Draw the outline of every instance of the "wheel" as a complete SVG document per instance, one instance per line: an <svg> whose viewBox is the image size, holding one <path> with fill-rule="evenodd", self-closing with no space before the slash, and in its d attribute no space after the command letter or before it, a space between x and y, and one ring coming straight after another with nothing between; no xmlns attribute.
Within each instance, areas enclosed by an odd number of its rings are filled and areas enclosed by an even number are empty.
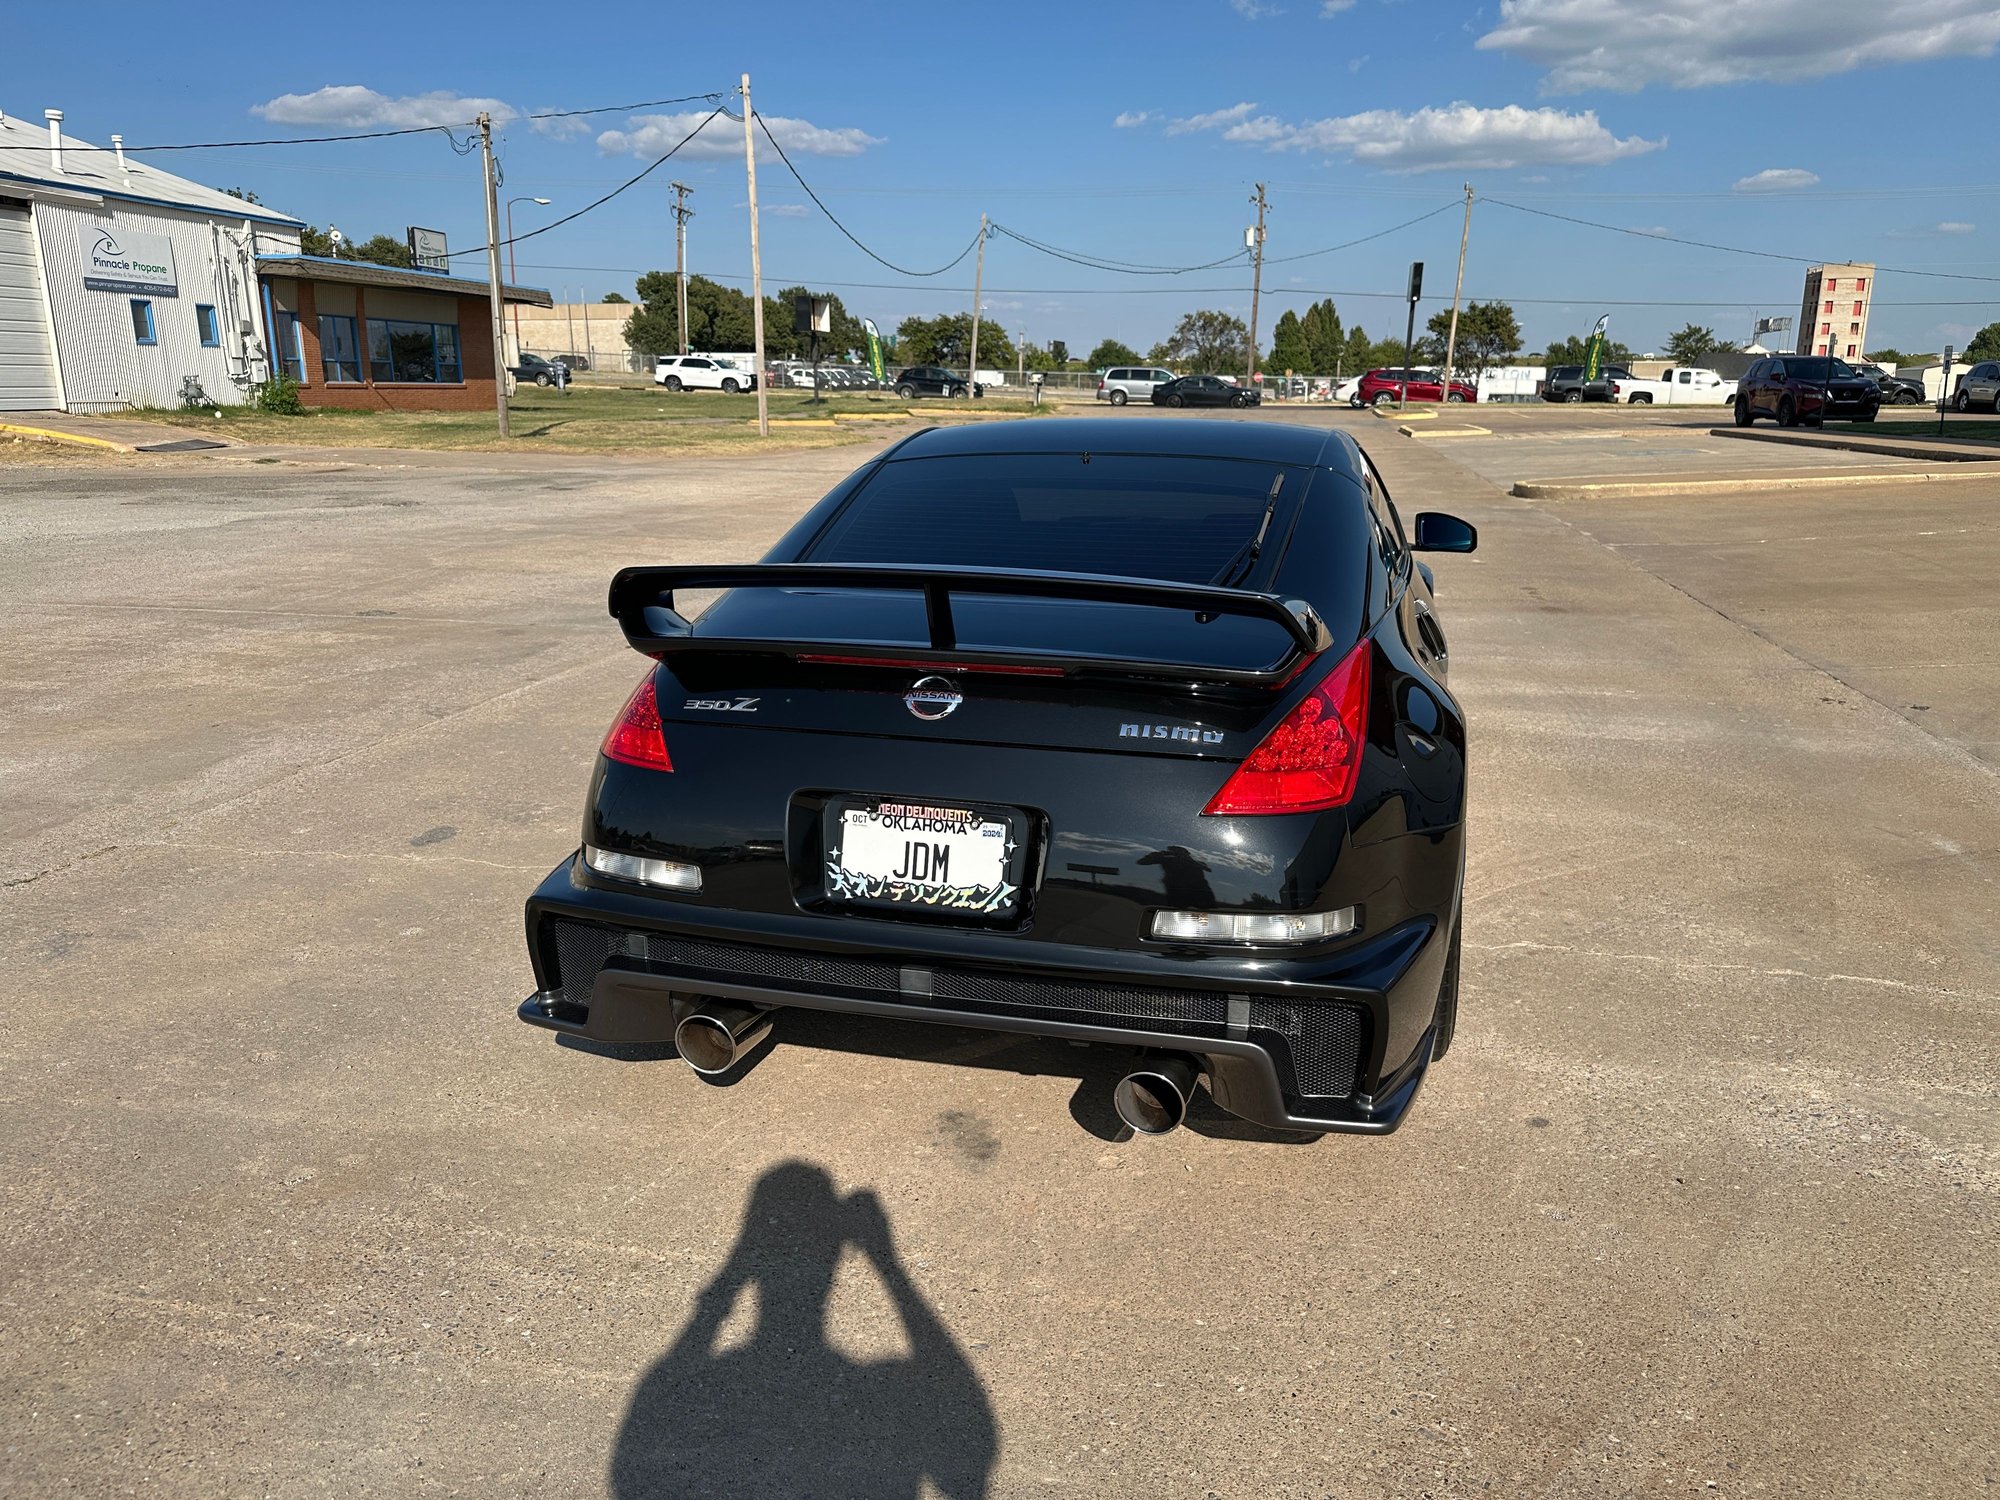
<svg viewBox="0 0 2000 1500"><path fill-rule="evenodd" d="M1166 401L1166 405L1172 408L1181 408L1185 406L1185 398L1181 395L1177 393L1169 396Z"/></svg>
<svg viewBox="0 0 2000 1500"><path fill-rule="evenodd" d="M1238 393L1231 398L1230 405L1234 408L1241 409L1247 406L1247 398L1244 394Z"/></svg>
<svg viewBox="0 0 2000 1500"><path fill-rule="evenodd" d="M1962 414L1970 411L1971 403L1968 393L1961 389L1957 394L1954 400L1954 409Z"/></svg>
<svg viewBox="0 0 2000 1500"><path fill-rule="evenodd" d="M1643 404L1648 405L1653 404L1653 398L1649 393L1635 392L1630 398L1628 404L1635 405Z"/></svg>
<svg viewBox="0 0 2000 1500"><path fill-rule="evenodd" d="M1734 403L1733 414L1734 426L1741 428L1746 428L1752 425L1754 418L1745 399L1739 396Z"/></svg>
<svg viewBox="0 0 2000 1500"><path fill-rule="evenodd" d="M1462 393L1456 391L1452 391L1447 394L1445 399L1448 404L1463 404L1465 399Z"/></svg>
<svg viewBox="0 0 2000 1500"><path fill-rule="evenodd" d="M682 379L675 375L669 375L666 381L666 386L669 391L678 392L684 388Z"/></svg>
<svg viewBox="0 0 2000 1500"><path fill-rule="evenodd" d="M1128 394L1122 390L1113 390L1109 397L1110 403L1115 407L1121 407L1128 403Z"/></svg>
<svg viewBox="0 0 2000 1500"><path fill-rule="evenodd" d="M1384 390L1377 393L1372 399L1372 404L1377 407L1387 407L1395 404L1396 399L1395 392Z"/></svg>
<svg viewBox="0 0 2000 1500"><path fill-rule="evenodd" d="M1914 405L1919 404L1920 398L1914 391L1903 390L1898 392L1894 399L1897 405Z"/></svg>
<svg viewBox="0 0 2000 1500"><path fill-rule="evenodd" d="M1454 1036L1458 1009L1460 977L1460 929L1455 926L1441 983L1435 1017L1435 1034L1431 1060L1436 1063L1449 1051Z"/></svg>
<svg viewBox="0 0 2000 1500"><path fill-rule="evenodd" d="M1585 398L1581 389L1573 389L1564 394L1563 400L1565 404L1581 404Z"/></svg>
<svg viewBox="0 0 2000 1500"><path fill-rule="evenodd" d="M542 387L549 387L552 383L551 377L546 372L538 373L535 378L535 385Z"/></svg>
<svg viewBox="0 0 2000 1500"><path fill-rule="evenodd" d="M895 390L898 397L906 401L914 399L916 395L915 387L906 383L897 386Z"/></svg>
<svg viewBox="0 0 2000 1500"><path fill-rule="evenodd" d="M725 377L721 382L721 390L728 394L735 394L739 392L741 387L738 381L730 377Z"/></svg>
<svg viewBox="0 0 2000 1500"><path fill-rule="evenodd" d="M1788 396L1781 400L1777 413L1778 425L1782 428L1795 428L1798 424L1798 416L1792 399Z"/></svg>

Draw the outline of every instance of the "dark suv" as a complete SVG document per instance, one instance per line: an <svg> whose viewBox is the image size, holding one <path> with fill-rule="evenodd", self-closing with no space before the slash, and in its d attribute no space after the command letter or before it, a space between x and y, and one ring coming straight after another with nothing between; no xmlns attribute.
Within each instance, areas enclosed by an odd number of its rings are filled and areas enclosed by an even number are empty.
<svg viewBox="0 0 2000 1500"><path fill-rule="evenodd" d="M1616 402L1613 381L1633 379L1630 372L1623 367L1606 365L1601 367L1596 381L1585 381L1584 368L1581 364L1552 367L1543 383L1541 394L1544 401L1574 403L1589 401Z"/></svg>
<svg viewBox="0 0 2000 1500"><path fill-rule="evenodd" d="M933 366L919 366L904 369L895 377L894 390L899 397L906 400L921 396L963 397L969 393L966 380L941 367Z"/></svg>
<svg viewBox="0 0 2000 1500"><path fill-rule="evenodd" d="M1826 356L1776 356L1757 360L1741 379L1734 405L1734 425L1747 428L1757 417L1772 417L1781 427L1818 426L1829 418L1874 422L1883 398L1881 388L1840 359Z"/></svg>

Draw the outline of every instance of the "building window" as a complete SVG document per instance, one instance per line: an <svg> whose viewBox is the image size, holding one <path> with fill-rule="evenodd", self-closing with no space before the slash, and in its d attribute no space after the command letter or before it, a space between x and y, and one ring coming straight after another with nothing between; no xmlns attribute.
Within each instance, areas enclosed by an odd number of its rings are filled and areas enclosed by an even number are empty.
<svg viewBox="0 0 2000 1500"><path fill-rule="evenodd" d="M1852 312L1853 316L1858 317L1862 315L1864 308L1864 303L1858 300L1853 303Z"/></svg>
<svg viewBox="0 0 2000 1500"><path fill-rule="evenodd" d="M1849 344L1846 351L1847 357L1851 358L1855 356L1857 347L1853 344Z"/></svg>
<svg viewBox="0 0 2000 1500"><path fill-rule="evenodd" d="M144 346L157 345L157 338L152 303L147 300L134 299L129 303L136 344Z"/></svg>
<svg viewBox="0 0 2000 1500"><path fill-rule="evenodd" d="M200 343L202 347L220 347L219 321L216 308L210 305L196 304L195 312Z"/></svg>
<svg viewBox="0 0 2000 1500"><path fill-rule="evenodd" d="M296 314L289 311L278 311L277 316L275 363L280 373L303 385L306 379L301 333Z"/></svg>
<svg viewBox="0 0 2000 1500"><path fill-rule="evenodd" d="M377 383L460 383L463 378L459 354L457 325L371 319L368 326L370 377Z"/></svg>
<svg viewBox="0 0 2000 1500"><path fill-rule="evenodd" d="M1830 324L1826 323L1821 323L1819 331L1822 334L1830 334Z"/></svg>
<svg viewBox="0 0 2000 1500"><path fill-rule="evenodd" d="M1863 277L1856 279L1855 291L1859 292L1865 292L1867 288L1867 279Z"/></svg>
<svg viewBox="0 0 2000 1500"><path fill-rule="evenodd" d="M1860 326L1858 322L1850 322L1850 334L1858 335Z"/></svg>
<svg viewBox="0 0 2000 1500"><path fill-rule="evenodd" d="M1834 302L1830 299L1824 303L1824 313L1831 314L1834 310Z"/></svg>
<svg viewBox="0 0 2000 1500"><path fill-rule="evenodd" d="M1830 293L1837 291L1838 285L1838 278L1828 277L1825 282L1824 290Z"/></svg>
<svg viewBox="0 0 2000 1500"><path fill-rule="evenodd" d="M318 320L324 379L327 383L359 383L362 378L359 357L359 340L356 320L353 316L323 315Z"/></svg>

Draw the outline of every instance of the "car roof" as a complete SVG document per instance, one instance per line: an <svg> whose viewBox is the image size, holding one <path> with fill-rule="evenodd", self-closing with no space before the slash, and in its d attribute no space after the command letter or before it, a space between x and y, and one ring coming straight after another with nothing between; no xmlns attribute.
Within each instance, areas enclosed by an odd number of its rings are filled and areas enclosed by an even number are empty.
<svg viewBox="0 0 2000 1500"><path fill-rule="evenodd" d="M1183 418L1145 419L1073 418L934 428L917 433L884 456L891 460L963 455L1049 453L1093 453L1258 460L1294 466L1329 467L1362 477L1362 459L1354 440L1343 431L1268 422L1230 421L1222 422Z"/></svg>

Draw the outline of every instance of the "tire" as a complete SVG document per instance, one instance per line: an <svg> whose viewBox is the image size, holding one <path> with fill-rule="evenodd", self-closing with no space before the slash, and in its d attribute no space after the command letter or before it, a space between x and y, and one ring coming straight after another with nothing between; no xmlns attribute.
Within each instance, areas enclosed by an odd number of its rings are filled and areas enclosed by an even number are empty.
<svg viewBox="0 0 2000 1500"><path fill-rule="evenodd" d="M678 392L684 389L683 382L679 376L669 375L666 381L666 387L669 391Z"/></svg>
<svg viewBox="0 0 2000 1500"><path fill-rule="evenodd" d="M1628 405L1653 405L1653 397L1648 393L1639 392L1632 395L1629 399Z"/></svg>
<svg viewBox="0 0 2000 1500"><path fill-rule="evenodd" d="M1109 397L1110 403L1115 407L1122 407L1128 403L1128 394L1122 390L1113 390Z"/></svg>
<svg viewBox="0 0 2000 1500"><path fill-rule="evenodd" d="M1385 390L1377 392L1371 400L1371 404L1376 407L1387 407L1395 404L1396 398L1394 392Z"/></svg>
<svg viewBox="0 0 2000 1500"><path fill-rule="evenodd" d="M1583 392L1579 389L1566 392L1563 397L1564 404L1581 404L1584 399Z"/></svg>
<svg viewBox="0 0 2000 1500"><path fill-rule="evenodd" d="M725 377L721 383L721 390L728 394L736 394L740 391L741 387L738 381L730 377Z"/></svg>
<svg viewBox="0 0 2000 1500"><path fill-rule="evenodd" d="M1185 406L1185 398L1178 394L1172 394L1167 399L1165 404L1172 408L1181 408Z"/></svg>
<svg viewBox="0 0 2000 1500"><path fill-rule="evenodd" d="M1754 417L1750 410L1746 399L1739 397L1734 401L1733 414L1734 425L1739 428L1746 428L1752 425Z"/></svg>
<svg viewBox="0 0 2000 1500"><path fill-rule="evenodd" d="M1960 413L1965 413L1969 412L1971 405L1970 399L1967 393L1961 389L1956 395L1953 404L1955 410Z"/></svg>
<svg viewBox="0 0 2000 1500"><path fill-rule="evenodd" d="M1915 405L1920 404L1921 398L1918 394L1912 391L1905 390L1898 393L1895 404L1904 405Z"/></svg>
<svg viewBox="0 0 2000 1500"><path fill-rule="evenodd" d="M551 377L544 373L538 373L535 378L535 384L540 387L548 387L552 384Z"/></svg>
<svg viewBox="0 0 2000 1500"><path fill-rule="evenodd" d="M1777 415L1778 426L1785 429L1795 428L1798 424L1798 416L1792 398L1788 396L1780 400Z"/></svg>
<svg viewBox="0 0 2000 1500"><path fill-rule="evenodd" d="M1466 398L1459 392L1453 391L1447 394L1445 398L1447 404L1463 404Z"/></svg>
<svg viewBox="0 0 2000 1500"><path fill-rule="evenodd" d="M1231 398L1230 405L1236 409L1242 409L1246 407L1248 403L1247 397L1239 393Z"/></svg>
<svg viewBox="0 0 2000 1500"><path fill-rule="evenodd" d="M906 383L895 387L896 395L901 399L906 401L915 399L917 393L914 386Z"/></svg>
<svg viewBox="0 0 2000 1500"><path fill-rule="evenodd" d="M1455 1034L1460 986L1460 928L1455 926L1441 983L1434 1023L1435 1035L1431 1058L1432 1063L1442 1059L1450 1049Z"/></svg>

